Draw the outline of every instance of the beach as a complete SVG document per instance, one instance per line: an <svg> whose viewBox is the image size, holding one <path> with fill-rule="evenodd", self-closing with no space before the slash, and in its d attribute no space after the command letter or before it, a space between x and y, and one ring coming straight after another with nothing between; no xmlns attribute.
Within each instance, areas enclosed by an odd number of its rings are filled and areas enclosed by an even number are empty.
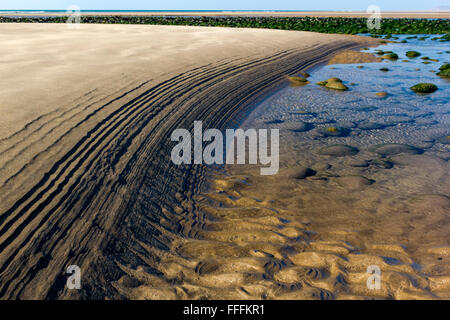
<svg viewBox="0 0 450 320"><path fill-rule="evenodd" d="M170 134L176 128L192 128L194 120L202 120L205 127L223 129L266 95L286 83L286 76L325 63L339 51L375 45L379 40L347 35L330 35L306 32L226 28L117 25L82 25L80 29L70 29L64 24L11 24L0 24L2 42L1 55L0 106L2 113L0 123L0 297L29 299L182 298L181 288L176 286L183 276L179 266L167 263L183 255L173 247L185 238L195 238L202 226L204 215L197 202L197 194L209 185L205 166L174 166L170 160ZM83 276L83 290L72 291L65 287L65 271L68 265L79 265ZM202 261L187 259L194 268ZM144 280L153 287L142 285Z"/></svg>

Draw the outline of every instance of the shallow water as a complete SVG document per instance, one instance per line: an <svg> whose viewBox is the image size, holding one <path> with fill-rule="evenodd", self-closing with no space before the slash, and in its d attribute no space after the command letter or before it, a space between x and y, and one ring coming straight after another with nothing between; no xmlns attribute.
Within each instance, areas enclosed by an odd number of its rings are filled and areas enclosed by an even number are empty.
<svg viewBox="0 0 450 320"><path fill-rule="evenodd" d="M328 65L311 71L310 85L283 88L256 107L242 124L242 128L280 128L280 172L274 176L260 176L258 166L227 166L226 173L213 173L211 179L213 187L200 198L200 204L207 215L203 232L198 233L199 240L183 244L179 250L206 267L208 283L201 291L208 297L291 299L349 299L358 298L433 299L450 297L450 183L449 170L450 148L447 140L450 133L450 81L439 77L433 72L449 60L446 42L431 41L432 35L426 40L409 39L407 44L392 43L367 50L374 53L377 49L396 52L400 58L396 61L385 60L379 63ZM351 90L344 92L329 90L314 83L338 76ZM367 267L379 267L382 273L380 289L369 289ZM416 94L409 88L420 81L437 84L439 90L431 94ZM411 59L404 56L409 49L421 52L421 57ZM329 146L343 143L356 149L341 147L330 153ZM423 64L423 56L440 61ZM386 91L389 96L381 98L374 93ZM379 71L383 67L389 68L388 72Z"/></svg>
<svg viewBox="0 0 450 320"><path fill-rule="evenodd" d="M315 145L351 142L357 146L384 143L404 143L432 148L428 151L443 152L442 157L448 157L448 147L440 143L433 143L436 139L449 134L450 122L450 81L436 75L433 71L437 71L440 66L450 60L450 54L445 52L448 47L447 43L429 40L421 41L414 39L405 44L396 43L384 45L366 51L374 52L378 49L395 52L400 56L397 61L385 60L379 63L328 65L311 72L310 84L303 87L285 87L256 108L243 125L244 128L276 128L285 129L301 120L316 127L312 130L291 136L285 131L284 138L291 138L301 145L311 143ZM329 126L349 128L349 138L335 138L319 139L317 133L317 129L331 127ZM340 77L351 90L344 92L333 91L314 84L319 81L325 80L331 77ZM410 87L421 82L428 82L436 84L439 90L431 94L420 95L413 92ZM365 123L376 123L385 127L378 130L363 130ZM405 58L405 53L410 50L415 50L423 54L419 58ZM424 64L421 58L426 56L441 61ZM284 120L282 125L265 125L272 120ZM384 91L388 93L387 98L379 98L374 93ZM293 147L288 143L280 142L281 146ZM385 67L390 70L386 72L378 70ZM408 36L401 36L400 40Z"/></svg>
<svg viewBox="0 0 450 320"><path fill-rule="evenodd" d="M330 65L311 70L310 84L299 87L285 87L266 99L249 114L243 115L242 128L280 128L280 169L277 175L261 176L258 165L231 165L224 168L208 167L209 187L193 196L194 202L179 205L196 207L196 217L186 217L187 238L174 238L170 251L161 253L161 270L168 282L139 269L151 285L133 288L127 287L126 294L129 298L205 299L450 299L450 186L449 167L450 149L447 139L450 127L449 82L431 73L448 59L444 44L433 41L410 40L408 44L389 44L378 48L398 52L400 60L357 65ZM331 77L340 77L351 90L344 92L333 91L314 84ZM416 95L408 88L419 82L433 82L440 88L434 94ZM425 65L420 58L401 61L407 50L414 50L441 61ZM380 286L367 285L375 267L380 270ZM380 98L374 94L380 91L388 91L388 97ZM345 144L349 147L329 147L337 144ZM381 67L390 68L388 72L379 71ZM127 282L126 276L118 284ZM337 128L328 132L330 126Z"/></svg>

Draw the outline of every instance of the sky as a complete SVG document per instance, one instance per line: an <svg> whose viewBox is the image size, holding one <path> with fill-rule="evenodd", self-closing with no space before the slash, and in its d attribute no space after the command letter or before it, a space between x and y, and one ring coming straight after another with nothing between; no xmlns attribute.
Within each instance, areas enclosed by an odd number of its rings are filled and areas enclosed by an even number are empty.
<svg viewBox="0 0 450 320"><path fill-rule="evenodd" d="M341 0L250 0L150 0L148 1L138 0L29 0L0 0L0 10L12 10L16 9L27 10L35 10L39 9L46 10L60 10L65 9L72 5L76 5L83 10L328 10L345 11L349 10L358 11L365 11L368 6L373 5L377 5L383 11L403 11L426 10L442 6L450 7L450 0Z"/></svg>

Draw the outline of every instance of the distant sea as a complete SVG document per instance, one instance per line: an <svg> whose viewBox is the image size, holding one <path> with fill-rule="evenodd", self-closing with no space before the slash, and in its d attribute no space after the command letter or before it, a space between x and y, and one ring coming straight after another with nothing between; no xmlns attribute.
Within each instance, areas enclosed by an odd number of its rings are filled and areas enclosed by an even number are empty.
<svg viewBox="0 0 450 320"><path fill-rule="evenodd" d="M132 12L130 13L137 12L161 13L174 12L172 13L179 12L184 12L188 13L193 12L218 13L235 12L303 12L310 12L315 11L319 12L325 10L80 10L81 13L115 13ZM63 13L67 12L67 9L63 10L6 10L0 9L0 13L15 13L13 14L22 13Z"/></svg>

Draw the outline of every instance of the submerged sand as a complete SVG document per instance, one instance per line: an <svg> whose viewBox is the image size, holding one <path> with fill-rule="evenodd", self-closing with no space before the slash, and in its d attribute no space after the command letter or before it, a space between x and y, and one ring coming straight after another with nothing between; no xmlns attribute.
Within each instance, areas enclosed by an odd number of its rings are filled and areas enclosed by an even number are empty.
<svg viewBox="0 0 450 320"><path fill-rule="evenodd" d="M335 55L329 60L328 64L344 64L363 63L367 63L378 62L382 61L382 58L376 56L370 53L349 50L345 50Z"/></svg>
<svg viewBox="0 0 450 320"><path fill-rule="evenodd" d="M218 266L201 257L191 258L182 247L183 239L197 239L203 229L205 213L196 198L205 182L206 167L200 166L174 166L170 160L170 133L177 128L191 128L194 120L203 120L204 127L222 128L261 97L286 81L285 76L324 62L336 51L369 45L377 40L350 36L274 30L118 25L82 25L78 31L61 24L1 24L0 126L0 297L4 299L19 298L173 298L230 297L224 289L223 295L204 294L194 288L219 282L218 287L227 288L230 282L238 283L245 273L235 272L253 266L253 247L195 245L205 254L213 253L249 256L250 262L240 261L219 266L229 270L217 279L208 275ZM82 267L82 290L67 290L65 270L70 264ZM249 297L263 298L256 285ZM278 239L266 238L266 245L272 246ZM179 263L170 263L181 259L192 274ZM242 233L251 238L260 234ZM194 282L184 282L184 277L192 278Z"/></svg>

